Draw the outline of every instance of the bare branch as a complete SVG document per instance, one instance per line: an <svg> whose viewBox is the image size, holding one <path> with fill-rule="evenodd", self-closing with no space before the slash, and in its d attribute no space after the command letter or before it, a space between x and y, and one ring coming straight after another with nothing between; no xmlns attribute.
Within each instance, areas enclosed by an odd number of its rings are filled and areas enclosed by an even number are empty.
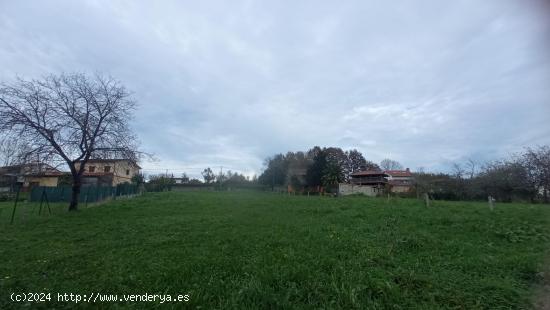
<svg viewBox="0 0 550 310"><path fill-rule="evenodd" d="M64 161L68 166L73 176L74 187L79 189L81 176L86 162L99 154L98 150L117 149L115 157L137 161L139 159L135 135L131 131L128 124L136 105L129 92L115 79L97 74L91 77L79 73L71 74L51 75L39 80L31 80L17 79L14 83L0 85L0 131L29 146L30 153L52 161Z"/></svg>

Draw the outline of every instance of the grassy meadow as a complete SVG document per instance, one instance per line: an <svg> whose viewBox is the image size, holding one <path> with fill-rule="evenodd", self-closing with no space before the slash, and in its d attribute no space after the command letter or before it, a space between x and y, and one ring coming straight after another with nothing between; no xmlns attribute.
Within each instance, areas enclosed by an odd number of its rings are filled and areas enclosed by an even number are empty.
<svg viewBox="0 0 550 310"><path fill-rule="evenodd" d="M53 204L52 216L45 212L39 217L37 204L21 203L14 226L9 224L12 203L0 202L0 309L13 309L25 306L49 308L55 304L14 303L8 298L12 292L24 292L132 294L189 294L190 302L169 304L127 302L94 304L80 303L80 307L101 308L154 308L251 309L279 308L288 309L351 309L358 308L381 309L467 309L530 308L550 247L550 205L500 204L491 212L485 203L455 202L435 202L429 209L416 199L383 199L360 197L335 198L296 196L254 192L168 192L147 194L131 199L122 199L82 209L75 213L65 212L66 205ZM74 303L55 303L56 308L74 308Z"/></svg>

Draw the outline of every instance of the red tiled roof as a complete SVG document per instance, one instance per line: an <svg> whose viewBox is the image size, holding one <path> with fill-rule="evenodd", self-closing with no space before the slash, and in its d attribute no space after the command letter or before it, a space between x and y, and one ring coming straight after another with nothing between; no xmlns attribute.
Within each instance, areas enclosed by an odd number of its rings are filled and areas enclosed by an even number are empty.
<svg viewBox="0 0 550 310"><path fill-rule="evenodd" d="M380 171L372 170L368 170L366 171L360 171L352 173L351 176L365 176L380 175L387 174L385 175L390 175L393 177L412 177L412 173L410 171L406 170L390 170Z"/></svg>
<svg viewBox="0 0 550 310"><path fill-rule="evenodd" d="M386 170L385 173L392 176L393 177L412 177L412 173L410 171L406 170Z"/></svg>
<svg viewBox="0 0 550 310"><path fill-rule="evenodd" d="M381 175L385 174L384 171L369 170L367 171L358 171L351 174L353 176L362 176L377 175Z"/></svg>

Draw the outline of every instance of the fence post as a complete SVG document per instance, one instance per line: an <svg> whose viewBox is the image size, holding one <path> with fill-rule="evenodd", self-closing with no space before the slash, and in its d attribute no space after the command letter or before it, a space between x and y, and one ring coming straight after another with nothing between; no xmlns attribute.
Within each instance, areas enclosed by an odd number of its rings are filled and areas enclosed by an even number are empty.
<svg viewBox="0 0 550 310"><path fill-rule="evenodd" d="M10 224L13 224L14 220L15 213L18 201L20 191L22 186L19 186L16 193L16 196L12 213L11 217Z"/></svg>
<svg viewBox="0 0 550 310"><path fill-rule="evenodd" d="M43 186L42 190L43 188L41 195L39 210L38 215L41 215L41 212L44 199L45 189Z"/></svg>
<svg viewBox="0 0 550 310"><path fill-rule="evenodd" d="M90 188L90 186L87 186L87 189L85 199L85 206L87 209L88 205L88 199Z"/></svg>
<svg viewBox="0 0 550 310"><path fill-rule="evenodd" d="M49 214L50 216L51 214L51 210L49 202L49 198L48 198L47 194L45 194L46 202L48 208Z"/></svg>

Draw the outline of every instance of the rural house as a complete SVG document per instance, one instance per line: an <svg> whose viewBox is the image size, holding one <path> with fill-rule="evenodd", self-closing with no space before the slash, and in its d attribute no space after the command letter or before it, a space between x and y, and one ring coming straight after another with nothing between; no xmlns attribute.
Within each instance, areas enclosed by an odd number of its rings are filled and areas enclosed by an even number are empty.
<svg viewBox="0 0 550 310"><path fill-rule="evenodd" d="M406 170L377 170L359 171L351 174L351 176L349 184L339 184L339 193L342 195L346 195L360 193L371 196L375 196L382 193L387 188L394 193L406 193L412 191L414 184L414 178L408 167Z"/></svg>
<svg viewBox="0 0 550 310"><path fill-rule="evenodd" d="M414 179L412 174L409 168L406 168L406 170L386 170L387 179L390 186L390 190L395 193L404 193L409 192L413 189L414 183Z"/></svg>
<svg viewBox="0 0 550 310"><path fill-rule="evenodd" d="M59 182L59 178L64 175L64 173L46 163L33 162L31 163L0 167L0 191L13 191L16 186L22 186L22 190L25 191L29 190L35 186L57 186Z"/></svg>
<svg viewBox="0 0 550 310"><path fill-rule="evenodd" d="M189 182L189 177L171 177L171 181L172 180L174 184L188 184Z"/></svg>
<svg viewBox="0 0 550 310"><path fill-rule="evenodd" d="M133 177L138 174L141 168L135 161L124 159L91 159L85 164L82 182L84 186L96 185L103 186L114 186L125 183L130 183ZM79 169L80 165L78 162L75 169Z"/></svg>

